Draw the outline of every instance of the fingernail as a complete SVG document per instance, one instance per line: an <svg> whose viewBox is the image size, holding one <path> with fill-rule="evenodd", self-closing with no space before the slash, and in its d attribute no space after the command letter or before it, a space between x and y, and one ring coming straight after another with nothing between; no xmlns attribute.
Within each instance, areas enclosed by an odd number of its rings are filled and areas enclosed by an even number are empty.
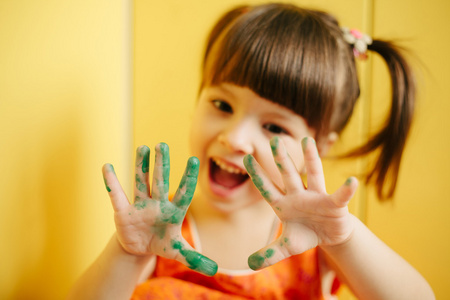
<svg viewBox="0 0 450 300"><path fill-rule="evenodd" d="M308 141L308 137L304 137L306 138L303 138L301 142L303 151L305 151L307 146Z"/></svg>
<svg viewBox="0 0 450 300"><path fill-rule="evenodd" d="M188 163L187 170L187 174L192 177L198 175L200 163L198 158L193 156L189 158Z"/></svg>
<svg viewBox="0 0 450 300"><path fill-rule="evenodd" d="M163 166L167 166L170 165L170 159L169 150L169 146L165 143L161 142L163 143L159 143L159 150L162 155L162 160Z"/></svg>
<svg viewBox="0 0 450 300"><path fill-rule="evenodd" d="M108 172L112 172L112 173L116 174L114 168L112 164L106 164L106 168Z"/></svg>
<svg viewBox="0 0 450 300"><path fill-rule="evenodd" d="M160 143L159 144L159 148L162 153L164 153L169 150L167 149L169 148L167 144L163 142L162 142Z"/></svg>

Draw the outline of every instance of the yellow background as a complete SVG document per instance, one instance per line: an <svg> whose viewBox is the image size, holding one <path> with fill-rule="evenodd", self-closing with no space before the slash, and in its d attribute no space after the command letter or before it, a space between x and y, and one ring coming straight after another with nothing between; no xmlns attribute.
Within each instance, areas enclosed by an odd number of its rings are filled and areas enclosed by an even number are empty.
<svg viewBox="0 0 450 300"><path fill-rule="evenodd" d="M62 299L75 279L99 253L114 230L112 212L100 172L101 164L112 162L125 189L130 191L133 148L142 143L153 147L159 141L168 142L172 153L172 188L176 187L188 156L187 136L198 87L201 54L207 32L219 15L239 1L166 0L104 1L97 0L61 1L0 0L0 299ZM450 267L450 199L448 195L450 138L449 130L450 96L450 60L446 54L450 48L449 25L450 2L443 0L418 1L396 0L309 0L296 0L298 4L324 9L337 15L342 25L359 28L376 37L401 40L401 44L413 50L414 65L419 71L418 81L420 85L417 114L402 166L398 189L393 201L384 203L377 201L371 188L361 187L351 206L352 211L367 223L376 234L420 271L430 281L438 299L445 299L450 292L447 280ZM362 83L362 98L350 126L336 146L337 153L362 140L379 124L388 105L389 91L386 68L375 54L359 65ZM368 162L361 160L354 162L326 162L328 187L331 192L350 175L362 172ZM352 298L348 291L342 291L341 299Z"/></svg>

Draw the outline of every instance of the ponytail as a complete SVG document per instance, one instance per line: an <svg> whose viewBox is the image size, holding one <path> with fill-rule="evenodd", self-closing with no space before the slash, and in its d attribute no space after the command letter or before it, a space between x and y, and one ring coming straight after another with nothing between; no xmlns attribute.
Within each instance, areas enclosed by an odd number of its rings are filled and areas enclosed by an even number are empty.
<svg viewBox="0 0 450 300"><path fill-rule="evenodd" d="M377 52L385 61L388 67L392 86L391 107L388 117L385 124L381 130L377 133L364 145L348 154L347 156L351 157L363 155L367 154L377 149L380 151L376 162L367 175L366 182L373 181L375 182L378 197L383 200L391 198L393 196L397 182L400 165L403 152L411 125L414 112L416 86L412 70L402 54L400 48L387 41L375 40L367 49ZM388 183L387 190L383 187Z"/></svg>

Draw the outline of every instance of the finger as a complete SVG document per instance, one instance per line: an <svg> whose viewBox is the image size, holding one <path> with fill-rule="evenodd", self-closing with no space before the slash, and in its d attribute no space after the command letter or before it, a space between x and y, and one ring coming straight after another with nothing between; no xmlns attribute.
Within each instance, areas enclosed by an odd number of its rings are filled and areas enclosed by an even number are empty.
<svg viewBox="0 0 450 300"><path fill-rule="evenodd" d="M199 160L195 157L188 158L189 159L184 173L179 186L172 201L175 205L182 209L187 209L191 202L195 191L199 169Z"/></svg>
<svg viewBox="0 0 450 300"><path fill-rule="evenodd" d="M217 263L203 255L194 250L189 244L184 241L172 240L171 243L171 248L177 252L175 259L182 263L191 269L204 274L208 276L212 276L216 274L218 267Z"/></svg>
<svg viewBox="0 0 450 300"><path fill-rule="evenodd" d="M137 148L136 152L135 173L135 189L134 187L135 202L149 197L150 193L149 186L149 163L150 149L145 145Z"/></svg>
<svg viewBox="0 0 450 300"><path fill-rule="evenodd" d="M290 192L295 191L299 189L304 189L303 183L298 171L295 166L287 152L283 142L279 137L273 137L270 142L271 147L273 156L276 164L282 176L282 179L285 186L286 192Z"/></svg>
<svg viewBox="0 0 450 300"><path fill-rule="evenodd" d="M155 165L153 174L152 193L152 199L168 199L169 186L170 166L170 160L169 149L168 145L164 143L159 143L155 148Z"/></svg>
<svg viewBox="0 0 450 300"><path fill-rule="evenodd" d="M321 192L326 192L325 181L323 171L322 163L320 158L318 152L314 139L309 137L305 137L302 141L302 147L304 155L305 165L306 170L307 174L307 186L309 190Z"/></svg>
<svg viewBox="0 0 450 300"><path fill-rule="evenodd" d="M116 176L113 166L110 164L105 164L102 169L103 176L106 188L109 194L114 211L119 211L127 207L129 204L128 200Z"/></svg>
<svg viewBox="0 0 450 300"><path fill-rule="evenodd" d="M289 252L286 247L286 244L289 243L288 239L284 237L281 237L276 240L267 246L263 248L249 256L248 260L248 264L251 269L255 270L259 270L266 267L270 266L282 260L291 256Z"/></svg>
<svg viewBox="0 0 450 300"><path fill-rule="evenodd" d="M250 176L255 186L267 202L272 205L280 198L280 192L268 177L257 161L256 161L252 155L246 155L244 158L244 164L248 173Z"/></svg>
<svg viewBox="0 0 450 300"><path fill-rule="evenodd" d="M331 198L335 205L339 207L343 207L347 206L351 198L352 198L356 191L358 186L358 181L355 177L351 177L346 180L346 181L336 192L331 195Z"/></svg>

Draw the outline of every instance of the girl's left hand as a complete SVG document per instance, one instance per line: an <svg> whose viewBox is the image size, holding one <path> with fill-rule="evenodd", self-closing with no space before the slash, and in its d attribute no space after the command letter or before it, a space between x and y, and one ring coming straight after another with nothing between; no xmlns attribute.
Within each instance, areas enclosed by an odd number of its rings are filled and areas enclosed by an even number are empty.
<svg viewBox="0 0 450 300"><path fill-rule="evenodd" d="M251 155L247 155L244 160L246 168L255 185L280 219L282 223L282 235L271 244L251 255L248 260L250 268L255 270L263 268L289 257L303 252L317 246L329 246L342 244L351 236L354 227L352 218L348 210L347 205L356 190L358 183L356 178L350 177L334 194L327 194L321 160L313 138L303 138L302 145L307 175L307 188L303 183L299 173L288 154L281 139L275 137L270 141L275 162L282 176L284 187L283 191L275 185L261 167Z"/></svg>

